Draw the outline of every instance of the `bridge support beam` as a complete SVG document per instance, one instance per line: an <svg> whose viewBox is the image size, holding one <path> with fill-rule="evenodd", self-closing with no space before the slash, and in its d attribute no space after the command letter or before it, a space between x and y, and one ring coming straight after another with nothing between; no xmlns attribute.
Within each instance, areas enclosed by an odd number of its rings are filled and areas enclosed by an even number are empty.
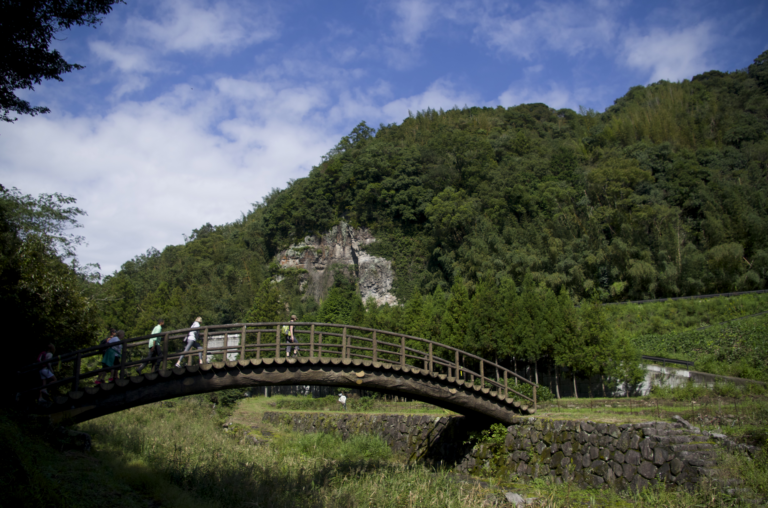
<svg viewBox="0 0 768 508"><path fill-rule="evenodd" d="M321 385L363 389L413 398L468 416L510 424L514 417L534 413L533 409L479 385L472 385L461 380L410 366L345 358L316 358L280 358L244 360L182 367L139 376L75 392L57 398L56 403L46 412L59 421L80 422L140 405L178 397L232 388L286 385Z"/></svg>

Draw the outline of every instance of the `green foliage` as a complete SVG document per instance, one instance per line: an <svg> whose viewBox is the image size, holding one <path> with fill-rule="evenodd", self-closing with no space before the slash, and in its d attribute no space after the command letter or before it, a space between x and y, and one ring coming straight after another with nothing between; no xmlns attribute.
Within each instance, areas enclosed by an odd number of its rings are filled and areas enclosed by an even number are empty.
<svg viewBox="0 0 768 508"><path fill-rule="evenodd" d="M543 385L537 386L537 403L546 402L554 399L555 395L551 392L549 388ZM533 397L533 389L532 385L525 383L519 383L519 384L511 386L511 388L525 396L531 398Z"/></svg>
<svg viewBox="0 0 768 508"><path fill-rule="evenodd" d="M57 50L49 48L53 39L62 40L55 35L74 26L97 26L105 15L112 11L112 6L122 0L72 0L65 2L49 0L37 0L21 2L3 2L0 12L4 21L3 26L3 63L0 78L0 121L12 122L17 119L7 116L11 112L33 115L50 112L48 108L39 106L34 107L16 95L16 90L31 90L44 79L54 79L62 82L61 74L84 68L82 65L68 63Z"/></svg>
<svg viewBox="0 0 768 508"><path fill-rule="evenodd" d="M34 197L22 194L17 189L7 190L0 185L0 304L6 316L6 334L14 339L9 341L9 357L17 358L21 364L31 363L49 342L55 344L58 354L94 344L99 323L89 272L81 268L74 257L74 249L83 239L65 232L70 228L78 227L77 217L84 212L72 205L75 199L57 194ZM12 369L1 376L3 389L13 390Z"/></svg>
<svg viewBox="0 0 768 508"><path fill-rule="evenodd" d="M477 436L476 440L477 444L488 444L493 448L504 447L507 431L506 427L503 424L497 423L496 424L492 424L490 428L481 431L475 434Z"/></svg>
<svg viewBox="0 0 768 508"><path fill-rule="evenodd" d="M767 391L764 385L758 384L747 384L739 386L732 383L717 383L711 388L705 385L701 385L690 382L681 386L675 387L668 387L654 386L651 391L651 397L656 398L670 400L689 402L718 396L739 399L756 395L765 395Z"/></svg>
<svg viewBox="0 0 768 508"><path fill-rule="evenodd" d="M662 338L699 325L762 310L763 298L746 299L742 309L730 309L730 300L605 307L599 303L765 288L768 284L768 129L768 93L764 78L765 54L746 71L706 73L681 83L662 82L633 88L604 112L554 110L542 104L416 112L399 125L387 125L375 130L362 123L338 143L307 176L271 193L238 221L222 226L203 225L182 245L153 250L128 262L97 289L103 324L126 329L129 335L147 334L156 318L165 316L168 329L187 327L198 314L209 324L282 319L294 312L302 320L356 324L429 338L513 366L521 359L532 363L537 377L539 360L546 359L578 376L600 376L607 382L634 382L639 376L637 353L693 356L710 371L754 377L762 372L757 331L744 341L711 339L720 346L701 346L698 339ZM370 228L377 240L365 250L391 260L396 275L392 288L401 305L380 307L362 300L351 271L340 270L320 303L298 290L306 274L280 267L274 255L308 234L323 234L341 221Z"/></svg>
<svg viewBox="0 0 768 508"><path fill-rule="evenodd" d="M684 357L684 359L695 361L695 369L717 374L768 380L768 318L763 316L731 322L709 327L702 330L693 330L663 335L644 335L633 338L633 342L640 351L647 355L674 358Z"/></svg>
<svg viewBox="0 0 768 508"><path fill-rule="evenodd" d="M348 440L343 440L341 436L333 434L316 433L314 434L304 434L297 436L287 436L277 443L287 453L300 453L309 457L333 460L343 463L360 463L383 462L389 459L393 453L385 441L377 435L357 434L350 436Z"/></svg>

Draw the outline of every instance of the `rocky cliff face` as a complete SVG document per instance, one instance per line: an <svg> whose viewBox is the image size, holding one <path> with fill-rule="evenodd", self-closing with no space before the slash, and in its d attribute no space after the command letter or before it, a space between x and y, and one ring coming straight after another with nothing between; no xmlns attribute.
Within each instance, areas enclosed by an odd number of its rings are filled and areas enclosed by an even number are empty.
<svg viewBox="0 0 768 508"><path fill-rule="evenodd" d="M388 304L393 305L398 303L391 291L394 274L390 261L380 257L372 256L365 252L364 247L376 241L370 231L364 228L354 228L342 222L320 237L308 236L301 242L278 254L278 262L282 268L302 268L308 270L301 283L302 292L318 301L325 296L333 283L335 270L341 270L357 278L361 296L364 302L371 296L378 305Z"/></svg>

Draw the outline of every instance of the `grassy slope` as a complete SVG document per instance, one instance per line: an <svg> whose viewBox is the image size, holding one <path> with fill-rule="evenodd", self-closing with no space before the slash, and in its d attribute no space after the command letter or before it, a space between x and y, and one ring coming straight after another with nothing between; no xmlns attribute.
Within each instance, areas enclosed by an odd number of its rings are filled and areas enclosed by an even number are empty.
<svg viewBox="0 0 768 508"><path fill-rule="evenodd" d="M203 398L188 398L140 407L82 424L79 428L92 434L95 448L89 453L57 451L39 437L39 431L3 416L0 425L6 439L1 444L5 462L0 479L4 494L0 506L164 506L204 507L287 506L369 506L388 507L433 506L482 506L489 495L500 499L503 492L514 491L539 500L536 506L555 507L577 506L702 507L742 506L741 502L705 484L699 492L648 490L638 494L580 490L568 485L552 485L542 481L521 485L508 478L484 478L485 482L461 482L448 471L401 463L377 437L361 436L343 443L337 436L292 434L285 429L264 427L259 417L265 409L274 410L265 399L254 398L239 403L230 419L241 423L226 433L222 428L222 418ZM601 420L655 419L655 402L643 399L644 407L621 411L621 401L594 400L586 401L568 400L542 407L542 414L558 418ZM768 461L750 461L728 455L725 463L754 490L768 496ZM768 405L765 399L734 399L743 415L750 406L755 419ZM661 418L684 411L690 399L662 404ZM686 399L703 394L667 393L667 397ZM262 444L250 445L243 432L254 434Z"/></svg>

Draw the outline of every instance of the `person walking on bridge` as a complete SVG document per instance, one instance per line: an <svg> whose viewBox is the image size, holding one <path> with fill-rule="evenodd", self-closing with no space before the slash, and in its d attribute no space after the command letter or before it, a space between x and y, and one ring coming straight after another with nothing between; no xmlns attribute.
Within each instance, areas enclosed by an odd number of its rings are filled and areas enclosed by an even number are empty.
<svg viewBox="0 0 768 508"><path fill-rule="evenodd" d="M106 348L101 361L103 369L111 368L109 381L110 383L114 381L115 373L115 363L120 363L122 352L122 344L117 344L110 347ZM116 332L111 334L111 335L106 341L107 344L119 342L125 339L125 333L122 329ZM104 378L106 375L106 371L102 371L95 382L95 384L100 384L104 382Z"/></svg>
<svg viewBox="0 0 768 508"><path fill-rule="evenodd" d="M202 366L203 361L201 349L202 351L203 347L199 343L197 339L199 338L199 332L195 330L191 330L185 340L186 345L184 350L184 354L185 353L193 348L201 351L198 354L200 363ZM199 328L202 322L202 317L198 316L192 324L190 328ZM176 367L180 367L182 358L180 358L175 365ZM188 358L187 364L190 366L191 362Z"/></svg>
<svg viewBox="0 0 768 508"><path fill-rule="evenodd" d="M162 327L165 323L163 318L157 320L157 324L153 329L151 333L154 336L149 339L148 346L148 354L144 362L137 368L137 372L140 376L142 374L142 370L150 364L152 365L152 372L156 372L160 359L160 353L159 348L162 337L158 336L162 331Z"/></svg>
<svg viewBox="0 0 768 508"><path fill-rule="evenodd" d="M297 320L297 315L291 315L290 321L291 323L286 331L286 340L288 344L286 348L286 358L290 357L291 344L295 344L293 345L294 351L293 355L294 357L298 356L298 352L299 348L297 344L297 340L295 336L294 327L293 323Z"/></svg>
<svg viewBox="0 0 768 508"><path fill-rule="evenodd" d="M55 353L55 347L51 342L44 351L39 354L37 358L38 363L39 362L47 361L40 367L40 375L42 383L42 388L39 393L39 402L46 403L47 401L44 397L50 397L49 391L45 388L46 384L56 382L56 378L53 372L50 360Z"/></svg>

